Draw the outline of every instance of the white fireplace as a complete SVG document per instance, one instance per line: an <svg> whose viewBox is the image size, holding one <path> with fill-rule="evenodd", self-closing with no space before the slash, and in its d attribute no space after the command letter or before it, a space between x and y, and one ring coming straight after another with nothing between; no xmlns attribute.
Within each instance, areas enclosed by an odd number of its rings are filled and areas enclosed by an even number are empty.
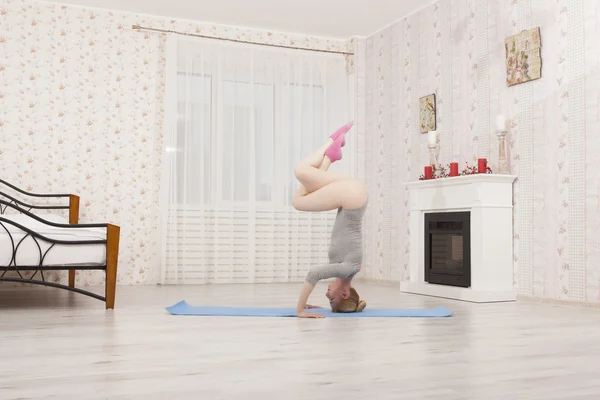
<svg viewBox="0 0 600 400"><path fill-rule="evenodd" d="M410 293L455 299L479 303L511 301L516 300L516 291L513 286L513 217L512 213L513 183L516 177L511 175L489 174L470 175L405 183L409 193L410 228L409 279L401 284L401 291ZM470 215L470 234L469 255L464 257L470 261L470 281L467 287L430 283L431 279L426 278L426 239L425 214L453 213L458 212L462 215Z"/></svg>

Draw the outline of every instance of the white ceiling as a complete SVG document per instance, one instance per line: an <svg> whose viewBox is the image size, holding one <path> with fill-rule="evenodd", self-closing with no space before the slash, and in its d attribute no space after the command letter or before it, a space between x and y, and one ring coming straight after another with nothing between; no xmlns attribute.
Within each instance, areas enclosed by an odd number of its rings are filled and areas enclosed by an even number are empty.
<svg viewBox="0 0 600 400"><path fill-rule="evenodd" d="M433 2L428 0L257 0L47 0L53 2L124 11L143 14L237 26L336 38L348 38L354 35L367 36L387 25Z"/></svg>

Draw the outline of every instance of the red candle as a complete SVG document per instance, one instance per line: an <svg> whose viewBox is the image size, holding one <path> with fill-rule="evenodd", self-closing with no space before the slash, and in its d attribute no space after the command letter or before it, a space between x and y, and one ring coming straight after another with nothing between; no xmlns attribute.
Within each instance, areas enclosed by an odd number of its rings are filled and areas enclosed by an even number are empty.
<svg viewBox="0 0 600 400"><path fill-rule="evenodd" d="M484 158L479 158L478 161L478 173L486 173L487 171L487 160Z"/></svg>
<svg viewBox="0 0 600 400"><path fill-rule="evenodd" d="M458 164L457 162L454 162L450 163L450 176L455 177L453 176L458 176Z"/></svg>
<svg viewBox="0 0 600 400"><path fill-rule="evenodd" d="M424 169L424 175L425 179L432 179L433 176L432 171L432 166L425 166Z"/></svg>

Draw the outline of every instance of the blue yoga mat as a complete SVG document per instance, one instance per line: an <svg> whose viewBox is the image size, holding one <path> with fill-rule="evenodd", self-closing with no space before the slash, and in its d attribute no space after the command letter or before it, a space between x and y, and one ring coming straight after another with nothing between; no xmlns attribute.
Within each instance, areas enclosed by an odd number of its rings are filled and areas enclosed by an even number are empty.
<svg viewBox="0 0 600 400"><path fill-rule="evenodd" d="M294 308L264 308L232 307L212 307L192 306L184 301L178 303L166 308L168 312L174 315L217 316L238 316L261 317L295 317L297 316ZM328 317L387 317L391 318L396 317L418 317L423 318L446 317L452 316L452 312L444 306L440 306L432 309L371 309L367 308L361 312L357 313L334 313L327 309L311 309L306 311L318 313Z"/></svg>

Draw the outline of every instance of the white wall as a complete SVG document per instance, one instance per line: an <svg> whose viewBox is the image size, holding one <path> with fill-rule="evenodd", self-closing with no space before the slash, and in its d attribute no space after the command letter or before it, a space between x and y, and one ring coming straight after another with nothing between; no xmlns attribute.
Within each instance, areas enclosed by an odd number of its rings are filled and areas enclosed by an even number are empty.
<svg viewBox="0 0 600 400"><path fill-rule="evenodd" d="M351 44L345 40L326 39L196 23L22 0L0 0L0 167L3 179L35 192L69 192L81 195L81 222L110 222L121 226L119 284L154 283L159 262L157 255L159 170L161 155L165 57L163 35L132 31L133 24L222 37L323 49L346 50ZM104 278L102 273L85 272L77 275L77 286L101 283ZM64 280L65 274L49 274L52 281Z"/></svg>
<svg viewBox="0 0 600 400"><path fill-rule="evenodd" d="M514 250L515 284L521 295L589 302L599 302L600 196L600 176L597 162L600 150L600 53L597 46L600 24L599 3L593 0L561 0L554 2L539 0L443 0L384 29L363 41L364 53L357 56L359 104L363 104L366 111L360 122L364 150L360 158L373 203L367 215L367 259L364 276L371 279L396 281L407 278L407 257L406 195L400 184L418 178L427 160L426 136L418 133L418 97L432 93L437 94L439 132L442 138L441 162L472 163L477 156L489 158L492 169L497 167L498 146L494 131L496 113L503 113L511 119L509 150L512 172L518 176L514 201ZM505 82L504 61L504 38L535 26L541 26L543 63L542 80L508 88Z"/></svg>

